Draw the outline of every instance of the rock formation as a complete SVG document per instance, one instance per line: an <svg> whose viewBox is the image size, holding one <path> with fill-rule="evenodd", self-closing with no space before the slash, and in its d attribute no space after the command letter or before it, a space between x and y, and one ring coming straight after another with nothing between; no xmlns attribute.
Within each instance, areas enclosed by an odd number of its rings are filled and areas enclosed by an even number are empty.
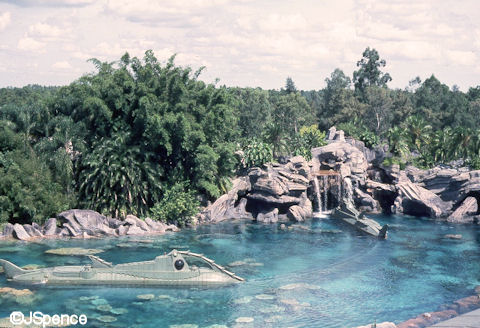
<svg viewBox="0 0 480 328"><path fill-rule="evenodd" d="M288 220L301 221L312 216L312 203L307 194L311 181L311 169L303 157L297 156L292 158L284 165L276 163L268 164L261 168L253 168L248 171L247 176L234 180L232 190L218 199L200 213L197 217L199 222L204 223L217 222L227 219L253 219L260 222L269 223Z"/></svg>
<svg viewBox="0 0 480 328"><path fill-rule="evenodd" d="M132 215L127 215L126 219L122 220L106 217L95 211L89 210L72 209L58 214L56 218L49 218L42 227L35 223L21 225L17 223L13 225L8 224L4 227L3 234L3 238L12 238L27 241L37 238L58 238L67 237L88 238L106 236L139 235L158 234L167 231L178 231L179 229L173 225L168 225L148 218L142 220Z"/></svg>

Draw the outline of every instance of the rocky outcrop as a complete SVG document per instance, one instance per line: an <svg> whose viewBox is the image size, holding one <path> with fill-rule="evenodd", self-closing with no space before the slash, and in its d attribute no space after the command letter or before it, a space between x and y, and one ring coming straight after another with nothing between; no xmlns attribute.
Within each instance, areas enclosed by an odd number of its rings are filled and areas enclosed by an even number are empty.
<svg viewBox="0 0 480 328"><path fill-rule="evenodd" d="M417 216L428 216L434 218L439 218L444 217L447 215L449 207L447 203L443 201L440 197L431 191L424 188L412 182L403 174L401 177L399 182L396 186L398 193L398 195L394 202L394 212Z"/></svg>
<svg viewBox="0 0 480 328"><path fill-rule="evenodd" d="M295 206L301 209L301 215L296 216L303 220L312 216L312 203L308 198L307 191L311 183L310 167L303 157L297 156L288 160L286 164L271 163L261 168L253 168L249 170L246 176L234 180L232 190L207 207L197 217L200 223L218 222L227 219L253 219L265 223L272 223L292 218L290 209ZM297 212L294 207L293 211Z"/></svg>
<svg viewBox="0 0 480 328"><path fill-rule="evenodd" d="M252 218L251 214L246 211L246 199L240 198L246 195L251 189L250 180L246 177L241 177L233 180L231 189L228 193L223 195L212 204L206 207L196 218L201 222L215 223L227 219L248 218Z"/></svg>
<svg viewBox="0 0 480 328"><path fill-rule="evenodd" d="M368 163L363 153L359 149L344 141L336 141L325 146L312 149L312 167L313 171L326 170L333 170L340 173L342 177L354 177L364 183L367 173Z"/></svg>
<svg viewBox="0 0 480 328"><path fill-rule="evenodd" d="M10 237L21 240L28 241L38 238L61 238L65 237L88 238L106 236L141 235L164 233L166 231L178 231L179 229L174 225L169 225L147 218L144 221L132 215L127 215L126 219L122 220L106 217L95 211L89 210L72 209L58 214L56 218L49 218L42 227L35 223L22 225L18 224L13 225L7 224L4 228L4 237L8 238Z"/></svg>

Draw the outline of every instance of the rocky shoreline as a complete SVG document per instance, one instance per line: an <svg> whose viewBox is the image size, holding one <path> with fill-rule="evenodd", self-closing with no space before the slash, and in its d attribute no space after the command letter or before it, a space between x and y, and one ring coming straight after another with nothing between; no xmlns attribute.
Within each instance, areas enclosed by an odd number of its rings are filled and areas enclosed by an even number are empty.
<svg viewBox="0 0 480 328"><path fill-rule="evenodd" d="M174 225L168 225L148 218L142 220L133 215L127 215L126 220L121 220L104 216L97 212L90 210L72 209L58 214L56 218L50 218L41 226L35 223L29 224L13 224L7 223L4 228L1 237L6 238L12 238L24 241L30 241L42 238L83 238L114 237L130 235L144 235L161 234L167 231L179 231L180 229Z"/></svg>

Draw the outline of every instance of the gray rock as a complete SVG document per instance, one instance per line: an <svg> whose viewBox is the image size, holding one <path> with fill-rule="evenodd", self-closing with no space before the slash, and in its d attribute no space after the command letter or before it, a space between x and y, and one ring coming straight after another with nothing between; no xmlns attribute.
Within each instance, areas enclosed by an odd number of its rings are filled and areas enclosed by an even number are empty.
<svg viewBox="0 0 480 328"><path fill-rule="evenodd" d="M303 222L307 218L307 214L305 212L303 208L297 205L293 205L295 206L291 206L288 210L287 216L288 216L290 220L298 222Z"/></svg>
<svg viewBox="0 0 480 328"><path fill-rule="evenodd" d="M153 231L162 233L165 232L165 224L161 223L162 222L155 221L148 217L145 220L145 222L149 227Z"/></svg>
<svg viewBox="0 0 480 328"><path fill-rule="evenodd" d="M405 214L419 216L428 216L432 218L439 218L447 215L449 206L436 194L418 185L411 182L405 175L400 177L400 181L396 186L398 190L398 196L395 202L395 207L397 211Z"/></svg>
<svg viewBox="0 0 480 328"><path fill-rule="evenodd" d="M32 237L43 237L43 234L32 225L26 224L24 224L23 227L28 234Z"/></svg>
<svg viewBox="0 0 480 328"><path fill-rule="evenodd" d="M65 228L68 233L69 236L76 237L82 235L83 232L79 227L78 230L74 229L70 223L71 222L67 222L62 225L63 227L60 232L61 232L62 235L62 237L65 231Z"/></svg>
<svg viewBox="0 0 480 328"><path fill-rule="evenodd" d="M8 223L4 226L3 231L3 237L6 238L12 238L14 237L13 234L14 229L12 224L10 223Z"/></svg>
<svg viewBox="0 0 480 328"><path fill-rule="evenodd" d="M141 235L146 234L146 231L135 225L130 225L126 233L128 235Z"/></svg>
<svg viewBox="0 0 480 328"><path fill-rule="evenodd" d="M56 234L57 232L57 219L55 218L49 218L44 225L43 230L43 234L46 236L52 236Z"/></svg>
<svg viewBox="0 0 480 328"><path fill-rule="evenodd" d="M13 225L13 236L18 239L26 241L31 239L31 237L25 230L23 226L17 223Z"/></svg>
<svg viewBox="0 0 480 328"><path fill-rule="evenodd" d="M328 140L334 140L336 133L336 128L337 127L333 126L331 127L330 127L327 133L326 138Z"/></svg>
<svg viewBox="0 0 480 328"><path fill-rule="evenodd" d="M345 142L338 141L329 144L325 146L312 149L312 167L313 171L326 170L332 169L338 172L341 172L343 177L354 175L358 176L363 181L366 177L366 172L368 167L368 163L363 153L358 149L350 144Z"/></svg>
<svg viewBox="0 0 480 328"><path fill-rule="evenodd" d="M244 196L251 188L251 186L248 178L243 177L233 180L232 185L232 189L228 193L223 195L219 198L212 204L203 210L197 217L200 222L219 222L225 220L225 219L236 218L231 215L235 215L236 211L234 211L235 205L240 196Z"/></svg>
<svg viewBox="0 0 480 328"><path fill-rule="evenodd" d="M448 222L457 223L472 223L474 220L474 216L477 212L478 208L477 200L473 197L467 197L463 202L447 219Z"/></svg>
<svg viewBox="0 0 480 328"><path fill-rule="evenodd" d="M278 215L279 211L278 208L276 208L271 211L266 213L260 213L258 214L256 219L258 222L265 223L274 223L278 222Z"/></svg>
<svg viewBox="0 0 480 328"><path fill-rule="evenodd" d="M138 227L147 232L148 232L151 230L149 226L144 221L133 215L127 215L125 221L126 222L130 224L138 226Z"/></svg>
<svg viewBox="0 0 480 328"><path fill-rule="evenodd" d="M128 230L128 227L124 225L119 226L116 230L117 234L117 235L122 236L126 235Z"/></svg>

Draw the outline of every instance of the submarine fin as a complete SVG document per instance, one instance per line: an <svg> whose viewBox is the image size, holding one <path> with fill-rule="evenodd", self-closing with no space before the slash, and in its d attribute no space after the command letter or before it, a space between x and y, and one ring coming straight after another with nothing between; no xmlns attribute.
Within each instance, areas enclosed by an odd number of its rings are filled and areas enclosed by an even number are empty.
<svg viewBox="0 0 480 328"><path fill-rule="evenodd" d="M88 256L92 262L92 267L97 268L110 268L113 266L112 263L106 261L98 257L93 255L90 255Z"/></svg>
<svg viewBox="0 0 480 328"><path fill-rule="evenodd" d="M4 269L6 277L10 279L17 275L22 274L28 272L27 270L21 268L10 262L6 260L0 259L0 265L2 265Z"/></svg>

